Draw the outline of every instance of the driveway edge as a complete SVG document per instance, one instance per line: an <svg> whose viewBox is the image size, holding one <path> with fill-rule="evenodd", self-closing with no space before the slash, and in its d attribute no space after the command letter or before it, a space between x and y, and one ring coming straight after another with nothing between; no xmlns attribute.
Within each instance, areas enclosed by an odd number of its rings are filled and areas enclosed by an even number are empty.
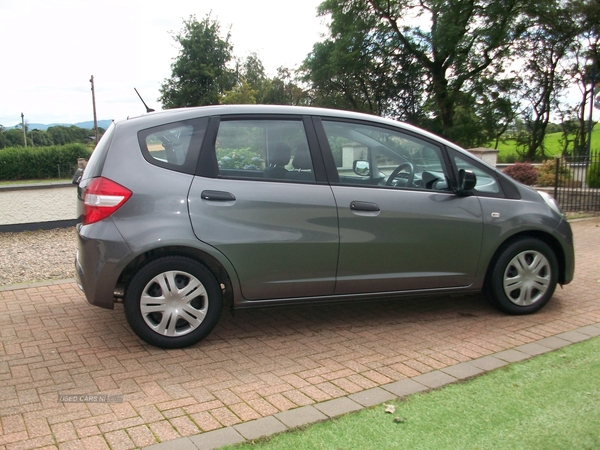
<svg viewBox="0 0 600 450"><path fill-rule="evenodd" d="M426 392L485 374L514 362L518 362L556 350L572 344L600 336L600 323L592 324L567 332L470 361L461 363L441 369L343 397L297 408L241 424L222 428L188 437L144 447L145 450L172 450L176 449L197 450L210 450L255 439L268 437L380 404L384 402L399 399L420 392Z"/></svg>

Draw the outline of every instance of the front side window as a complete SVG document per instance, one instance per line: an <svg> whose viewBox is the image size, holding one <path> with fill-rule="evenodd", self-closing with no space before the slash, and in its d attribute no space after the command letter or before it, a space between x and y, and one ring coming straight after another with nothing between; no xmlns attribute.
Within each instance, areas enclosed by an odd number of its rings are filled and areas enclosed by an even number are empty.
<svg viewBox="0 0 600 450"><path fill-rule="evenodd" d="M384 186L396 188L447 190L449 186L447 174L440 148L424 140L396 130L364 124L328 121L324 119L323 124L341 184L356 185Z"/></svg>
<svg viewBox="0 0 600 450"><path fill-rule="evenodd" d="M223 120L219 126L215 147L216 156L219 170L219 176L227 178L259 178L263 179L308 182L315 180L312 162L303 122L299 120Z"/></svg>
<svg viewBox="0 0 600 450"><path fill-rule="evenodd" d="M499 184L496 178L491 171L488 171L471 161L466 157L457 153L453 158L458 171L462 169L472 171L476 177L476 183L474 191L479 194L497 196L500 192Z"/></svg>

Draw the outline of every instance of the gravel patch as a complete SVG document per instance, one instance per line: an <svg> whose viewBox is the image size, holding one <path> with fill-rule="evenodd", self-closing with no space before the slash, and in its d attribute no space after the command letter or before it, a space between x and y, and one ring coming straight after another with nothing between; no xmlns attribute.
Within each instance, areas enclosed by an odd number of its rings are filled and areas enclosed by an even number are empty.
<svg viewBox="0 0 600 450"><path fill-rule="evenodd" d="M77 241L75 227L70 228L16 233L0 233L0 286L8 286L23 283L28 283L60 279L75 278L74 264L77 247Z"/></svg>

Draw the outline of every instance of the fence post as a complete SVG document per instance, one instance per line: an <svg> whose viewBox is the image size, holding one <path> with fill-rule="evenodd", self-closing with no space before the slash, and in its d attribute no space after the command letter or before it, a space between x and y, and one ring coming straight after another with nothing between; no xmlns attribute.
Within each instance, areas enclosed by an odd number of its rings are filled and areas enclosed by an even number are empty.
<svg viewBox="0 0 600 450"><path fill-rule="evenodd" d="M559 156L555 156L555 170L554 191L554 198L558 203L558 190L559 170L560 158Z"/></svg>
<svg viewBox="0 0 600 450"><path fill-rule="evenodd" d="M58 173L58 177L60 180L61 176L60 169L60 164L57 164Z"/></svg>

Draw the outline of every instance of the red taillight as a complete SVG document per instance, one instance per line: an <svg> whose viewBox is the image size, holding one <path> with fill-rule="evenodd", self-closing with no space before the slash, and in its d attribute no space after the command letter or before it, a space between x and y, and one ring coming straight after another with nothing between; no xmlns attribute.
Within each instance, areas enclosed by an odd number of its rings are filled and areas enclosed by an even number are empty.
<svg viewBox="0 0 600 450"><path fill-rule="evenodd" d="M106 178L100 177L93 179L85 189L83 197L84 205L84 209L82 223L86 225L100 221L108 217L116 211L131 197L132 193L130 190Z"/></svg>

